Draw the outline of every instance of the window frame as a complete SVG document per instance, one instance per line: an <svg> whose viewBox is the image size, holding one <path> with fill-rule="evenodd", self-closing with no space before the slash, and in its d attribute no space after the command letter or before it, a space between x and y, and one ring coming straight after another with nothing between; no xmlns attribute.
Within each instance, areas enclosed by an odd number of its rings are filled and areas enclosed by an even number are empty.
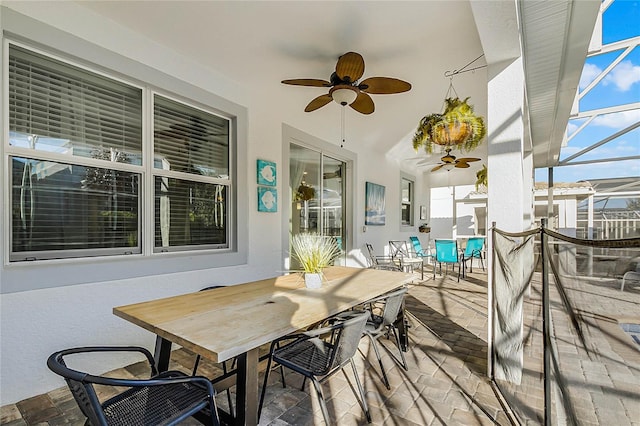
<svg viewBox="0 0 640 426"><path fill-rule="evenodd" d="M234 158L231 147L231 142L234 138L234 130L230 118L187 100L181 99L159 90L150 90L151 103L149 105L151 130L150 135L154 135L154 98L158 96L208 114L214 115L228 121L229 131L228 144L228 178L210 177L172 170L159 169L155 167L155 138L150 137L149 149L150 175L150 183L148 187L153 199L148 217L152 217L150 231L152 239L148 248L152 253L185 252L204 250L228 250L231 246L231 241L233 233L231 215L233 208L230 198L234 186L233 179L235 168ZM156 177L163 177L185 181L226 186L227 198L226 202L228 213L227 219L229 223L226 229L225 244L213 244L193 246L189 245L181 245L165 247L156 247L155 242L156 235L155 228L155 185L154 181Z"/></svg>
<svg viewBox="0 0 640 426"><path fill-rule="evenodd" d="M145 88L136 82L124 79L119 76L110 75L102 70L95 69L41 48L8 38L4 41L3 46L7 53L3 57L2 65L6 75L3 87L3 97L7 99L5 103L4 129L5 139L3 143L3 158L6 164L8 177L3 184L3 191L7 194L5 203L11 210L12 204L12 189L13 183L12 158L23 158L54 162L74 166L88 167L132 173L138 175L138 223L137 227L138 241L137 246L112 248L106 247L90 249L72 249L19 252L13 252L13 219L9 211L7 215L5 230L8 242L4 248L8 258L4 263L15 264L22 262L37 262L62 259L77 259L99 257L138 255L144 253L144 245L141 237L144 235L143 223L144 205L142 198L144 185L145 131L144 121L145 99ZM41 150L12 146L8 135L10 131L8 99L9 85L9 65L10 49L12 45L64 64L128 86L140 91L142 127L141 132L141 155L143 164L139 165L121 162L108 162L90 157L63 154ZM84 256L79 255L84 252ZM40 254L41 258L36 258Z"/></svg>
<svg viewBox="0 0 640 426"><path fill-rule="evenodd" d="M400 224L401 228L407 228L415 226L415 178L405 173L400 173L400 181L399 204L400 210L399 214L400 218ZM404 185L403 185L405 181L409 183L409 200L406 204L403 198ZM403 207L408 204L409 216L409 221L405 222L403 215Z"/></svg>
<svg viewBox="0 0 640 426"><path fill-rule="evenodd" d="M152 163L139 166L122 163L117 164L118 169L141 174L141 234L142 253L111 256L86 257L18 262L10 261L11 210L5 208L0 233L6 236L2 238L2 282L1 293L7 293L85 283L98 282L245 264L247 263L248 229L237 225L248 221L248 199L238 196L238 189L246 187L248 113L246 108L190 83L38 21L2 7L2 55L3 77L2 100L3 104L2 125L4 141L0 146L0 166L3 177L3 202L8 205L10 198L8 190L10 170L9 156L19 156L105 168L101 160L55 154L46 155L19 147L9 147L8 136L8 72L9 43L14 44L111 78L149 89L143 96L143 156L149 155L151 126L147 119L152 92L203 108L208 112L223 116L229 120L230 133L229 144L229 176L233 183L229 186L228 203L230 207L228 216L229 232L227 248L153 253L153 221L146 210L153 207L153 197L150 183L153 179Z"/></svg>

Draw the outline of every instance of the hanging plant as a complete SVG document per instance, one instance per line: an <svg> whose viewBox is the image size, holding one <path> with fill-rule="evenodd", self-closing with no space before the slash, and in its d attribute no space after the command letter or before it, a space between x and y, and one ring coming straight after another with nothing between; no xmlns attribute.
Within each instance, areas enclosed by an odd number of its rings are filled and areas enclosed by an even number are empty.
<svg viewBox="0 0 640 426"><path fill-rule="evenodd" d="M454 147L467 152L472 150L479 146L486 132L483 118L474 114L472 105L467 104L468 98L461 100L456 96L455 98L445 98L445 109L442 114L436 113L425 116L421 120L413 138L413 146L416 151L423 146L428 154L433 152L434 144L446 147Z"/></svg>
<svg viewBox="0 0 640 426"><path fill-rule="evenodd" d="M475 185L476 191L478 190L480 186L488 187L488 181L487 168L486 164L483 164L482 168L476 172L476 180Z"/></svg>
<svg viewBox="0 0 640 426"><path fill-rule="evenodd" d="M295 195L294 193L294 200L297 201L308 201L314 198L315 196L315 189L312 187L303 183L297 188Z"/></svg>

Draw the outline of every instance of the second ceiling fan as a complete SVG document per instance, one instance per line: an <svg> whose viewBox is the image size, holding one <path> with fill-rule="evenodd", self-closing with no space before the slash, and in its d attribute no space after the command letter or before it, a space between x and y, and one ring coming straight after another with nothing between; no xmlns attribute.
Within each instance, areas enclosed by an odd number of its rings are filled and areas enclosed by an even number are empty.
<svg viewBox="0 0 640 426"><path fill-rule="evenodd" d="M458 158L450 153L452 148L446 148L446 153L441 159L441 163L432 168L430 172L434 172L443 168L444 168L448 171L454 168L470 168L469 162L473 162L480 161L480 158L464 157L466 158Z"/></svg>
<svg viewBox="0 0 640 426"><path fill-rule="evenodd" d="M375 106L369 94L392 94L405 92L411 90L411 84L399 79L387 77L371 77L359 82L364 73L365 66L363 57L355 52L349 52L342 55L338 60L335 70L331 75L329 81L320 79L293 79L283 80L282 83L292 85L330 88L329 92L313 99L305 108L305 112L311 112L329 104L332 100L343 106L348 105L356 111L366 115L374 112Z"/></svg>

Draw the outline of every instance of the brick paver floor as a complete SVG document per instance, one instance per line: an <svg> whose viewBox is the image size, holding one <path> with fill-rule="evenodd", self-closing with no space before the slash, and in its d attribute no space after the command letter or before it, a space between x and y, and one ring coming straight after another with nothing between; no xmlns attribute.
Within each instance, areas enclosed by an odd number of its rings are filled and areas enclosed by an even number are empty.
<svg viewBox="0 0 640 426"><path fill-rule="evenodd" d="M356 361L371 412L373 425L506 425L510 423L487 377L487 274L475 268L474 273L457 282L455 276L435 277L426 272L424 281L411 284L406 300L410 346L406 355L409 371L403 369L393 360L398 351L392 341L383 339L383 343L389 350L381 350L392 390L387 390L382 383L375 356L367 339L362 339ZM316 396L310 396L310 383L301 391L301 378L290 371L286 376L287 388L282 387L280 373L271 374L260 424L277 426L292 425L299 426L324 424ZM84 419L67 389L62 388L1 408L0 423L4 425L83 425ZM332 423L343 426L367 424L365 417L344 376L339 373L323 384ZM593 362L598 366L588 369L596 380L604 380L604 376L617 378L626 406L614 416L632 416L640 397L639 388L625 387L624 383L635 383L638 375L637 364L620 369L625 363L617 359L615 365L599 358ZM586 388L589 402L584 404L595 412L591 416L583 415L582 419L591 418L596 425L611 409L606 394ZM172 368L190 371L194 356L183 350L176 350L172 356ZM611 293L610 298L620 297L628 307L630 298L638 298L638 290L631 289L622 293ZM145 373L135 364L112 373L143 377ZM219 372L215 365L204 361L199 373L212 377ZM618 424L640 425L640 414L634 420L630 417ZM217 396L219 407L227 409L226 395L222 393ZM531 391L533 405L539 403ZM534 300L528 309L537 310ZM534 371L527 371L531 375L540 375ZM562 351L569 350L563 344ZM190 420L184 424L196 424Z"/></svg>

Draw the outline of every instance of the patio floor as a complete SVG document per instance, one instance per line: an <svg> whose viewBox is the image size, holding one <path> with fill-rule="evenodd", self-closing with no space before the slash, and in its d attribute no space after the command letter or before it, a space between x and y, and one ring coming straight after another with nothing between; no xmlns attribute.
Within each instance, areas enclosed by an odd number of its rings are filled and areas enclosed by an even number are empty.
<svg viewBox="0 0 640 426"><path fill-rule="evenodd" d="M385 339L383 343L391 352L382 350L383 360L391 385L391 390L387 390L382 383L374 353L369 347L368 339L362 339L356 364L364 386L374 425L506 425L510 423L497 398L487 377L487 274L475 268L474 272L458 283L454 276L433 278L429 273L425 273L425 281L412 283L405 303L408 314L410 347L406 355L410 371L405 371L395 363L392 355L397 354L395 345ZM304 391L300 391L301 379L291 372L286 377L287 387L283 389L279 372L271 375L260 425L323 425L319 404L314 396L309 396L309 382ZM35 425L84 424L84 419L68 390L64 387L20 402L2 407L0 421L4 425ZM367 425L363 413L343 375L337 373L324 386L330 413L337 425ZM195 356L183 350L175 350L172 356L172 368L190 371ZM136 364L114 371L114 375L142 376L148 373ZM200 375L217 375L217 366L206 361L201 364ZM217 398L220 407L226 408L226 394L220 393ZM632 290L624 296L638 297ZM629 424L637 425L637 420L629 420Z"/></svg>

